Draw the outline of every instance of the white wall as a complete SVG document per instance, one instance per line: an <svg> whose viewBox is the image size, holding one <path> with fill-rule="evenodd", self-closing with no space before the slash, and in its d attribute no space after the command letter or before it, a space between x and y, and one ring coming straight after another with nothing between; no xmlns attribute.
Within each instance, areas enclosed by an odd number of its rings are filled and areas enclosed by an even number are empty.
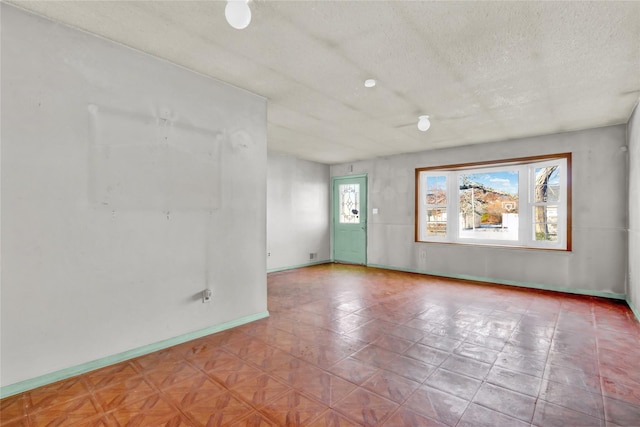
<svg viewBox="0 0 640 427"><path fill-rule="evenodd" d="M353 163L353 174L369 173L369 191L368 263L377 265L457 276L471 276L485 279L546 287L571 289L596 293L624 295L627 264L626 222L627 221L626 178L625 127L621 125L590 130L448 149L427 151ZM486 247L414 242L414 172L416 167L422 167L548 154L561 152L573 152L573 251L569 253L534 250L490 248ZM331 176L349 175L349 163L331 167ZM379 208L379 215L371 215L372 208ZM429 141L428 132L425 136L425 147Z"/></svg>
<svg viewBox="0 0 640 427"><path fill-rule="evenodd" d="M267 191L267 270L276 270L330 260L330 225L329 166L322 164L303 160L290 156L269 151L268 156ZM311 261L309 253L317 253L317 257Z"/></svg>
<svg viewBox="0 0 640 427"><path fill-rule="evenodd" d="M2 218L1 385L8 385L247 316L266 314L266 100L254 95L111 42L56 24L2 3ZM209 285L215 294L213 303L202 304L199 293Z"/></svg>
<svg viewBox="0 0 640 427"><path fill-rule="evenodd" d="M628 300L634 308L636 316L640 316L640 109L637 104L628 124L627 133L629 152L629 192L628 196L629 204L629 231L628 238L629 242L628 285Z"/></svg>

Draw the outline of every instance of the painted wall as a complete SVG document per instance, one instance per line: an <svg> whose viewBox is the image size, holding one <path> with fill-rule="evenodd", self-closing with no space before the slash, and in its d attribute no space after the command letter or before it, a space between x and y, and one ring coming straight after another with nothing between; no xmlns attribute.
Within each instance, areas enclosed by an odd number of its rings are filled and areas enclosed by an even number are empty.
<svg viewBox="0 0 640 427"><path fill-rule="evenodd" d="M626 235L627 209L626 178L625 125L501 142L408 154L332 166L331 176L349 175L350 165L354 174L369 173L369 187L368 264L457 276L470 276L487 280L520 283L526 282L532 285L600 293L615 294L620 298L625 292L625 279L627 267L627 240ZM493 248L474 246L414 243L414 168L557 153L573 152L573 251L560 253L549 251ZM374 208L380 209L378 215L371 215ZM429 141L428 132L425 136L425 147Z"/></svg>
<svg viewBox="0 0 640 427"><path fill-rule="evenodd" d="M329 166L322 164L303 160L290 156L269 151L268 156L267 191L267 269L271 271L330 260L329 214L330 210L329 181ZM314 253L318 256L310 260L310 253Z"/></svg>
<svg viewBox="0 0 640 427"><path fill-rule="evenodd" d="M633 113L629 120L627 127L627 133L629 153L629 192L628 196L629 204L629 227L628 238L629 242L628 283L628 300L632 306L636 315L640 319L640 108L637 104Z"/></svg>
<svg viewBox="0 0 640 427"><path fill-rule="evenodd" d="M266 313L266 102L263 98L191 72L142 53L57 24L2 4L2 216L1 385L5 386L233 320ZM213 303L202 304L199 293L208 286L213 290Z"/></svg>

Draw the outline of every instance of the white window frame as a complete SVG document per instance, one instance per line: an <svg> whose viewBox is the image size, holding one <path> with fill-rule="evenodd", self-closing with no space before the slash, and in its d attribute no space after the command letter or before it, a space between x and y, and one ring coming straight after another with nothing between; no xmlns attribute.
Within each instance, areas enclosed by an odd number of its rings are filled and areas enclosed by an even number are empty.
<svg viewBox="0 0 640 427"><path fill-rule="evenodd" d="M416 199L415 242L499 246L566 251L571 251L571 153L561 153L552 155L500 160L487 162L441 166L416 169ZM464 237L460 237L459 211L459 177L464 174L487 173L506 170L518 172L518 240L504 240ZM558 165L560 184L557 217L557 241L536 240L534 220L534 206L539 205L555 205L557 202L549 203L535 202L535 168ZM427 194L426 182L428 177L445 176L447 181L446 207L447 217L446 234L442 236L428 236L426 228Z"/></svg>

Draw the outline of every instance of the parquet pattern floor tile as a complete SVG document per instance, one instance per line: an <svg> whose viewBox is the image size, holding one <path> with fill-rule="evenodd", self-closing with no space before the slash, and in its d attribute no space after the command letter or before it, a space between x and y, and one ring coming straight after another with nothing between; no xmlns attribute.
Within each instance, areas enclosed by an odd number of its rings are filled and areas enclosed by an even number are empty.
<svg viewBox="0 0 640 427"><path fill-rule="evenodd" d="M386 426L628 426L640 423L640 325L625 303L604 299L476 283L356 266L330 264L268 274L268 318L156 352L0 400L0 425L8 427L70 426L254 426Z"/></svg>

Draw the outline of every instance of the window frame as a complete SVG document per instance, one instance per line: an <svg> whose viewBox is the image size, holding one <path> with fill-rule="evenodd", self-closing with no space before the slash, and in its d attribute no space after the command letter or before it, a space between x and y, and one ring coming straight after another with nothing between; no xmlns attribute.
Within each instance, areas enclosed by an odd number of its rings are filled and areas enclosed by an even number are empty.
<svg viewBox="0 0 640 427"><path fill-rule="evenodd" d="M415 168L415 230L414 241L418 243L436 243L470 245L570 252L572 248L572 197L571 152L545 155L446 165L419 168ZM518 240L478 239L460 236L459 225L459 176L463 173L471 173L499 171L510 167L519 171L518 204ZM558 241L535 240L535 223L534 208L543 204L535 200L535 169L559 163L565 168L560 170L560 199L558 203ZM445 236L426 236L426 209L427 211L426 186L421 184L430 176L446 176L447 219Z"/></svg>

